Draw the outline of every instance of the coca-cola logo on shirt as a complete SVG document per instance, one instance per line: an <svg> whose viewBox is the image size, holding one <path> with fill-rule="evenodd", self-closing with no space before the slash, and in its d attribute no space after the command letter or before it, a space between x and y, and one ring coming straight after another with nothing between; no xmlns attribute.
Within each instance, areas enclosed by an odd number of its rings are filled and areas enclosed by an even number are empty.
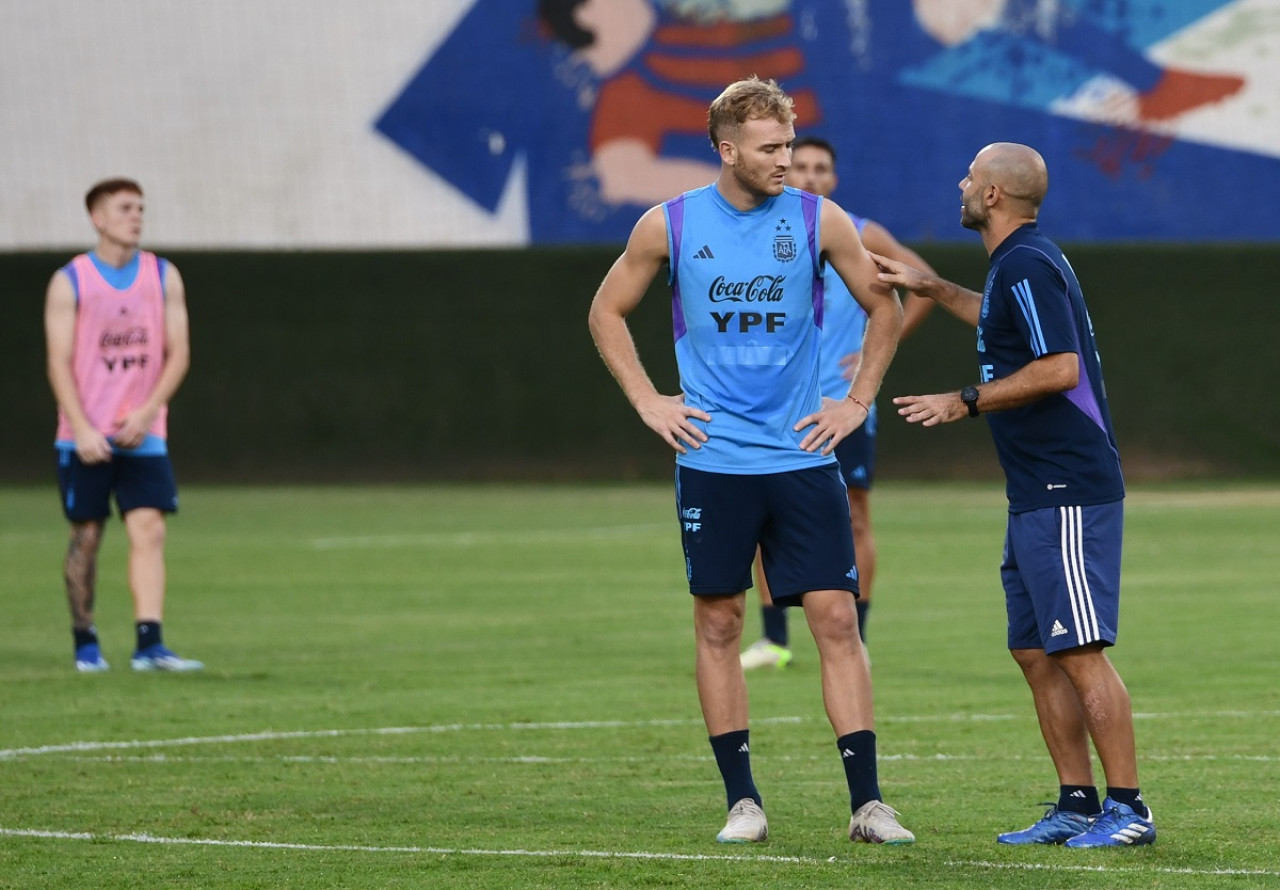
<svg viewBox="0 0 1280 890"><path fill-rule="evenodd" d="M124 330L112 331L105 331L100 338L100 348L104 349L113 348L123 348L135 346L146 346L148 342L148 334L146 328L136 326Z"/></svg>
<svg viewBox="0 0 1280 890"><path fill-rule="evenodd" d="M727 301L740 302L778 302L784 299L783 284L786 276L760 275L748 281L729 281L723 276L717 277L709 286L708 297L713 304Z"/></svg>

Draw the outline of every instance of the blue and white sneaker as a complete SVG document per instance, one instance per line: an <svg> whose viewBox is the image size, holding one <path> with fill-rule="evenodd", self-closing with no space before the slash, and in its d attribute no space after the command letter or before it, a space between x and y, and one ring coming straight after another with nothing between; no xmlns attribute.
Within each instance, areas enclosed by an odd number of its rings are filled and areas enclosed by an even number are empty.
<svg viewBox="0 0 1280 890"><path fill-rule="evenodd" d="M1066 841L1065 846L1073 848L1121 847L1151 844L1156 841L1156 829L1153 818L1153 813L1148 807L1148 815L1144 818L1127 805L1114 801L1108 797L1103 803L1103 813L1095 819L1088 830Z"/></svg>
<svg viewBox="0 0 1280 890"><path fill-rule="evenodd" d="M90 673L104 672L109 669L109 664L103 657L98 643L89 643L75 648L75 666L78 671Z"/></svg>
<svg viewBox="0 0 1280 890"><path fill-rule="evenodd" d="M162 644L158 644L134 652L131 661L131 668L136 671L157 671L186 672L203 670L204 666L202 662L182 658Z"/></svg>
<svg viewBox="0 0 1280 890"><path fill-rule="evenodd" d="M1046 802L1042 804L1051 807L1039 821L1023 830L999 834L997 838L998 843L1012 845L1047 844L1060 844L1087 831L1091 827L1092 819L1088 816L1074 812L1061 810L1054 804Z"/></svg>

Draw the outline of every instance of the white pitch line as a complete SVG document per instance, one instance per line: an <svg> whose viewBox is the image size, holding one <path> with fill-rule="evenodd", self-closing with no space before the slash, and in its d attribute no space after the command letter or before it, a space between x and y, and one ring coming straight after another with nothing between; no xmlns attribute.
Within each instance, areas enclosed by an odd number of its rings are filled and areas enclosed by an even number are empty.
<svg viewBox="0 0 1280 890"><path fill-rule="evenodd" d="M1273 877L1280 876L1280 871L1226 868L1198 869L1186 867L1153 867L1147 868L1080 865L1076 866L1071 865L1036 863L1007 863L965 860L953 860L943 863L947 866L1003 870L1081 872L1096 872L1110 874L1147 874L1151 873L1208 876L1262 876Z"/></svg>
<svg viewBox="0 0 1280 890"><path fill-rule="evenodd" d="M51 754L112 750L125 750L215 744L364 735L401 735L480 731L527 731L576 729L624 729L647 727L703 725L699 718L638 721L574 721L456 724L397 727L290 731L267 731L251 733L169 739L114 741L81 741L32 747L0 749L0 761ZM957 714L887 716L879 719L884 723L940 722L982 722L1030 719L1029 715ZM1249 711L1233 710L1201 713L1135 713L1134 719L1247 718L1280 716L1280 711ZM754 725L796 724L815 719L797 716L754 719Z"/></svg>
<svg viewBox="0 0 1280 890"><path fill-rule="evenodd" d="M170 838L143 833L116 835L25 829L0 828L0 836L99 842L111 841L169 845L181 845L317 852L401 853L443 855L500 856L546 858L567 857L581 858L802 864L820 864L820 859L785 856L753 855L742 856L585 850L548 850L453 848L422 846L381 846L337 844L333 845L195 838Z"/></svg>
<svg viewBox="0 0 1280 890"><path fill-rule="evenodd" d="M347 757L327 755L223 756L173 756L165 754L129 755L77 756L65 758L64 762L181 764L186 763L275 763L396 765L488 763L524 765L601 764L624 763L652 763L655 758L634 756L600 757L559 757L531 755L506 757L426 756L357 756ZM921 762L984 761L990 758L973 755L951 755L938 753L922 755L910 754L879 754L879 762ZM829 760L827 756L813 755L800 756L790 755L764 755L762 760L775 763L809 763ZM714 762L714 755L663 755L662 762ZM1004 761L1025 759L1018 755L1002 756Z"/></svg>
<svg viewBox="0 0 1280 890"><path fill-rule="evenodd" d="M423 756L354 756L348 757L328 755L220 756L175 756L165 754L77 756L65 758L63 762L100 763L142 763L165 764L194 763L283 763L318 764L421 765L479 763L526 765L601 764L622 763L651 763L655 758L631 756L605 757L573 757L532 755L505 757ZM1154 762L1239 762L1272 763L1280 762L1280 756L1273 755L1157 754L1143 753L1142 760ZM880 762L937 763L989 761L989 756L962 754L881 754L877 755ZM761 762L781 763L816 762L828 759L825 755L764 755ZM711 762L714 758L710 755L689 755L663 755L662 762ZM1001 753L1000 760L1007 761L1040 760L1039 756L1028 757Z"/></svg>
<svg viewBox="0 0 1280 890"><path fill-rule="evenodd" d="M312 852L344 852L542 858L624 859L658 861L762 863L821 865L823 861L816 858L766 855L724 855L661 853L638 851L492 849L419 846L387 846L336 844L331 845L201 838L175 838L139 833L117 835L0 827L0 836L39 839L99 842L108 841L180 846L198 846ZM1280 872L1261 869L1220 868L1200 869L1193 868L1071 865L1036 863L1006 863L966 860L948 860L945 866L977 869L1058 872L1093 872L1105 874L1170 874L1204 876L1280 876ZM844 861L833 856L825 861L829 863Z"/></svg>
<svg viewBox="0 0 1280 890"><path fill-rule="evenodd" d="M371 735L400 735L479 731L517 731L573 729L624 729L648 727L702 725L701 719L684 719L639 721L568 721L495 724L447 724L411 727L363 728L299 731L268 731L240 734L168 739L118 741L83 741L24 748L0 749L0 760L60 753L106 750L122 750L295 739ZM805 719L800 717L777 717L758 720L758 724L799 723Z"/></svg>

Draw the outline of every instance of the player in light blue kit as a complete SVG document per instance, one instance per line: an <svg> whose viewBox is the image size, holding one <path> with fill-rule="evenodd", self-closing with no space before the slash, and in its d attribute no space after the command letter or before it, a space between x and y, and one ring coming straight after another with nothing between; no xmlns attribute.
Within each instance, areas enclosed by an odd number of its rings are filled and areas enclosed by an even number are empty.
<svg viewBox="0 0 1280 890"><path fill-rule="evenodd" d="M896 844L915 841L881 799L877 775L871 679L856 627L857 574L847 501L832 451L865 419L896 347L903 311L894 291L877 280L877 270L847 213L825 199L784 186L794 137L792 100L773 82L753 78L731 84L710 106L709 133L722 165L716 182L652 208L642 216L593 300L589 321L598 350L642 420L677 452L677 508L694 611L698 697L725 788L729 817L717 840L730 843L764 841L769 829L751 770L746 686L738 655L755 547L760 547L777 602L802 604L818 647L825 706L845 769L852 812L850 840ZM823 261L838 271L868 315L861 364L844 399L822 399L818 341L823 320ZM668 265L681 394L658 393L642 365L626 323L663 265Z"/></svg>
<svg viewBox="0 0 1280 890"><path fill-rule="evenodd" d="M864 645L877 565L877 551L871 518L870 491L875 473L877 409L873 402L865 423L838 444L835 452L847 491L859 578L859 595L856 606L859 620L859 632ZM861 359L860 351L849 352L850 344L861 346L867 316L838 275L829 268L824 273L824 317L821 337L822 351L821 391L831 398L842 398ZM760 595L763 636L742 651L741 662L745 670L767 667L785 668L792 660L786 609L773 605L768 582L758 553L754 575ZM787 184L821 196L830 196L838 184L835 147L825 139L806 135L795 140ZM918 254L898 241L888 229L873 220L850 214L866 249L897 259L926 272L934 271ZM903 339L924 321L935 302L908 293L904 300Z"/></svg>
<svg viewBox="0 0 1280 890"><path fill-rule="evenodd" d="M1072 848L1151 844L1156 838L1156 826L1139 790L1131 704L1126 687L1104 652L1117 638L1124 487L1093 328L1076 275L1058 247L1041 233L1035 221L1049 182L1042 156L1025 145L998 142L979 151L962 183L962 226L979 231L992 263L982 295L882 256L880 279L933 299L976 328L981 383L956 392L894 398L900 416L927 427L985 414L1008 482L1009 518L1001 571L1008 613L1008 646L1031 688L1041 730L1061 783L1058 802L1031 828L999 835L1002 844L1063 844ZM1090 757L1091 738L1108 782L1105 802L1099 803Z"/></svg>

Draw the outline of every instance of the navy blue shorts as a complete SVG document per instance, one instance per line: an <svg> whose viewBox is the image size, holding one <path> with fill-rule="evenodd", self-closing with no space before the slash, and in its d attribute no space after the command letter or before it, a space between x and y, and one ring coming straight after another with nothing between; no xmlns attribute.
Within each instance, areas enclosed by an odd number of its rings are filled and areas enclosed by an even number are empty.
<svg viewBox="0 0 1280 890"><path fill-rule="evenodd" d="M677 465L676 498L690 592L695 595L733 595L751 588L754 556L759 544L765 573L776 605L798 605L806 592L829 589L859 591L847 494L835 463L823 466L772 474L742 475L705 472Z"/></svg>
<svg viewBox="0 0 1280 890"><path fill-rule="evenodd" d="M87 465L81 462L74 450L59 448L57 452L57 472L64 513L71 522L85 522L106 519L110 514L110 500L113 493L121 516L135 508L155 508L167 513L174 513L179 508L176 481L168 455L128 455L116 454L107 462Z"/></svg>
<svg viewBox="0 0 1280 890"><path fill-rule="evenodd" d="M1081 507L1055 507L1010 514L1001 573L1006 596L1009 649L1040 648L1050 653L1096 643L1114 645L1117 633L1123 521L1123 500L1107 504Z"/></svg>
<svg viewBox="0 0 1280 890"><path fill-rule="evenodd" d="M876 447L876 413L874 408L868 415L864 423L836 446L834 453L840 465L840 473L847 487L869 490L873 483Z"/></svg>

